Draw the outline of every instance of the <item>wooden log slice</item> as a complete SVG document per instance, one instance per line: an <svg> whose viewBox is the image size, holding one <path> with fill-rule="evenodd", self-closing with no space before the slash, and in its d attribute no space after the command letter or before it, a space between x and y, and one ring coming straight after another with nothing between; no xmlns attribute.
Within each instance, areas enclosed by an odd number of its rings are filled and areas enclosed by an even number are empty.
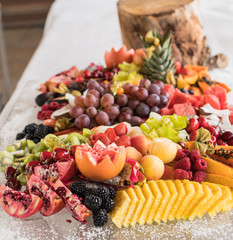
<svg viewBox="0 0 233 240"><path fill-rule="evenodd" d="M197 0L122 0L118 0L118 11L121 30L123 42L128 49L132 48L136 49L142 47L138 34L140 33L143 37L150 30L156 30L161 37L165 36L169 31L173 32L172 46L173 50L173 54L176 59L181 61L186 64L192 64L205 65L210 68L219 67L225 67L227 64L227 59L225 55L221 54L221 57L215 56L213 61L212 59L210 49L207 44L200 18L199 9Z"/></svg>

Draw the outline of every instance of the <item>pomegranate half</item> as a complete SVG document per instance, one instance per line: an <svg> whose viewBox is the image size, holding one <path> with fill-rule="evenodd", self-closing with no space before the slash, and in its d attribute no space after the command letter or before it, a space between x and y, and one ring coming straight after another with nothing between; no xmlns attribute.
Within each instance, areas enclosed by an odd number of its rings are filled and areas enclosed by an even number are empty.
<svg viewBox="0 0 233 240"><path fill-rule="evenodd" d="M86 177L91 180L100 181L105 181L115 177L119 175L124 166L126 158L126 152L125 147L121 146L118 147L114 142L106 147L101 141L97 141L92 149L88 144L78 146L76 149L75 156L75 160L78 168L81 173Z"/></svg>

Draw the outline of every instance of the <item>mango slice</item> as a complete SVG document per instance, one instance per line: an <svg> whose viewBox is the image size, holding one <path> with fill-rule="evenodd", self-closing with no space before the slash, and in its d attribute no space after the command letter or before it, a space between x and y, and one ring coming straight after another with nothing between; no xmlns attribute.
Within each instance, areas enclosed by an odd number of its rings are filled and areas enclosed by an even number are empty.
<svg viewBox="0 0 233 240"><path fill-rule="evenodd" d="M186 219L185 220L189 217L189 213L194 209L200 200L203 196L204 195L203 186L197 182L192 182L193 186L194 186L195 190L196 193L194 198L192 200L189 205L185 210L183 214L182 219Z"/></svg>
<svg viewBox="0 0 233 240"><path fill-rule="evenodd" d="M151 208L154 201L154 196L151 191L148 184L146 183L144 183L142 187L142 191L146 199L146 202L143 209L140 214L140 216L138 220L138 222L140 225L144 225L145 223Z"/></svg>
<svg viewBox="0 0 233 240"><path fill-rule="evenodd" d="M128 211L123 222L123 226L126 227L128 227L131 221L133 215L138 204L138 200L139 201L137 196L134 190L132 189L134 188L129 188L125 190L127 191L126 192L130 198L131 202L130 206L129 207Z"/></svg>
<svg viewBox="0 0 233 240"><path fill-rule="evenodd" d="M186 195L186 193L183 183L179 180L175 180L174 183L176 187L178 195L178 196L171 212L169 218L168 216L168 220L173 221L171 220L175 220L175 217L178 210L183 202L184 199Z"/></svg>
<svg viewBox="0 0 233 240"><path fill-rule="evenodd" d="M214 174L206 174L206 177L205 181L208 182L219 184L226 186L230 188L230 190L233 190L233 178L228 177L220 175Z"/></svg>
<svg viewBox="0 0 233 240"><path fill-rule="evenodd" d="M174 205L178 195L174 182L172 180L169 180L165 181L165 182L171 194L171 196L168 203L162 216L162 220L163 222L167 222L168 218L168 217L170 214L172 210L173 205Z"/></svg>
<svg viewBox="0 0 233 240"><path fill-rule="evenodd" d="M122 190L121 191L117 191L115 199L114 198L115 205L113 209L110 214L110 218L111 217L114 224L119 228L121 228L122 224L123 224L124 218L126 214L128 211L129 205L130 207L131 200L126 191Z"/></svg>
<svg viewBox="0 0 233 240"><path fill-rule="evenodd" d="M162 198L161 202L157 211L154 218L154 221L158 223L161 221L163 214L170 198L171 194L165 182L166 181L160 180L158 180L157 183L161 192L163 197Z"/></svg>
<svg viewBox="0 0 233 240"><path fill-rule="evenodd" d="M161 202L162 196L162 195L157 183L154 181L150 181L146 183L149 185L151 191L154 196L154 201L151 208L148 216L146 221L147 223L147 224L151 225L153 222L154 216L155 218L156 211L158 208Z"/></svg>
<svg viewBox="0 0 233 240"><path fill-rule="evenodd" d="M136 208L132 217L132 219L130 223L130 224L133 228L136 224L139 216L145 204L146 200L141 189L141 187L140 187L136 185L137 186L134 186L133 190L134 190L138 199L138 204Z"/></svg>

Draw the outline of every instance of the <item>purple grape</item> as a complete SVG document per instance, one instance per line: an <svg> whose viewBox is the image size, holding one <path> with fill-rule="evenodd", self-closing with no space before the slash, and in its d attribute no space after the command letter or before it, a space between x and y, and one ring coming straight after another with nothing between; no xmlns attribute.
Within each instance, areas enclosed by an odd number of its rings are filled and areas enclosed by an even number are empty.
<svg viewBox="0 0 233 240"><path fill-rule="evenodd" d="M130 107L123 107L123 109L122 107L120 111L121 113L125 112L131 115L132 116L134 112L133 111Z"/></svg>
<svg viewBox="0 0 233 240"><path fill-rule="evenodd" d="M120 115L120 111L118 107L114 106L109 106L111 107L106 108L105 112L108 114L110 120L114 120L118 118L117 117Z"/></svg>
<svg viewBox="0 0 233 240"><path fill-rule="evenodd" d="M155 106L151 108L151 112L154 112L159 113L160 112L160 108L157 106Z"/></svg>
<svg viewBox="0 0 233 240"><path fill-rule="evenodd" d="M87 88L90 90L94 89L99 86L98 82L96 80L92 80L92 79L88 81L87 84Z"/></svg>
<svg viewBox="0 0 233 240"><path fill-rule="evenodd" d="M123 94L119 95L116 97L116 102L119 106L123 107L127 105L128 101L128 99L127 95Z"/></svg>
<svg viewBox="0 0 233 240"><path fill-rule="evenodd" d="M91 89L93 90L89 90L88 93L89 94L90 94L94 95L97 99L100 98L100 93L95 89Z"/></svg>
<svg viewBox="0 0 233 240"><path fill-rule="evenodd" d="M166 97L162 95L160 97L160 102L159 107L162 108L166 107L168 103L168 101L167 97Z"/></svg>
<svg viewBox="0 0 233 240"><path fill-rule="evenodd" d="M140 102L136 108L136 111L137 115L141 117L141 118L148 117L148 116L150 112L150 107L146 104L141 102L141 104Z"/></svg>
<svg viewBox="0 0 233 240"><path fill-rule="evenodd" d="M96 123L100 125L106 125L108 123L109 119L109 117L107 113L103 111L100 111L96 114L95 119Z"/></svg>
<svg viewBox="0 0 233 240"><path fill-rule="evenodd" d="M138 92L139 87L135 85L133 85L129 87L128 94L132 97L134 98L136 95L137 90Z"/></svg>
<svg viewBox="0 0 233 240"><path fill-rule="evenodd" d="M129 122L130 124L131 119L131 115L130 114L126 112L122 112L119 117L119 122Z"/></svg>
<svg viewBox="0 0 233 240"><path fill-rule="evenodd" d="M168 101L170 98L170 97L169 93L165 91L161 91L160 95L167 97Z"/></svg>
<svg viewBox="0 0 233 240"><path fill-rule="evenodd" d="M71 107L71 108L69 112L69 115L73 118L75 118L84 113L84 109L82 107L78 106L75 106Z"/></svg>
<svg viewBox="0 0 233 240"><path fill-rule="evenodd" d="M131 109L135 110L137 106L140 102L139 100L135 99L129 99L128 104L128 105Z"/></svg>
<svg viewBox="0 0 233 240"><path fill-rule="evenodd" d="M160 88L161 92L164 88L164 83L161 81L155 81L154 84L157 84Z"/></svg>
<svg viewBox="0 0 233 240"><path fill-rule="evenodd" d="M108 107L114 104L114 98L112 94L108 93L104 94L101 98L100 102L102 107Z"/></svg>
<svg viewBox="0 0 233 240"><path fill-rule="evenodd" d="M153 83L153 84L150 85L148 89L149 94L156 93L154 94L160 95L161 90L159 86L158 85Z"/></svg>
<svg viewBox="0 0 233 240"><path fill-rule="evenodd" d="M131 120L130 122L132 126L140 126L142 123L142 119L140 117L136 116L133 116L132 115Z"/></svg>
<svg viewBox="0 0 233 240"><path fill-rule="evenodd" d="M88 128L88 127L90 123L90 119L88 115L84 114L81 115L76 118L75 119L75 126L80 129L87 128Z"/></svg>
<svg viewBox="0 0 233 240"><path fill-rule="evenodd" d="M143 88L139 88L137 92L136 93L136 97L139 101L143 101L148 97L148 93L147 89Z"/></svg>
<svg viewBox="0 0 233 240"><path fill-rule="evenodd" d="M125 83L127 84L123 85L123 87L125 94L129 94L129 88L134 85L130 84L132 83Z"/></svg>
<svg viewBox="0 0 233 240"><path fill-rule="evenodd" d="M90 94L87 94L84 99L84 103L86 107L97 106L97 99L94 95Z"/></svg>
<svg viewBox="0 0 233 240"><path fill-rule="evenodd" d="M147 97L146 101L147 103L150 107L158 106L160 103L160 97L156 94L151 94Z"/></svg>
<svg viewBox="0 0 233 240"><path fill-rule="evenodd" d="M151 81L149 79L145 79L145 78L141 80L139 86L140 87L142 87L148 89L151 84Z"/></svg>
<svg viewBox="0 0 233 240"><path fill-rule="evenodd" d="M95 116L97 113L97 109L94 107L88 107L86 110L87 115L91 118L95 117Z"/></svg>

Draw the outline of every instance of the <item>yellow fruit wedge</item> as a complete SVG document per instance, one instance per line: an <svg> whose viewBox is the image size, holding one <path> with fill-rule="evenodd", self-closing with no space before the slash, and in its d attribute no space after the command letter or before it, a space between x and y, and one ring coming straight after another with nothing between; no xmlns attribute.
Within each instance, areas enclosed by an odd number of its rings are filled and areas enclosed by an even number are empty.
<svg viewBox="0 0 233 240"><path fill-rule="evenodd" d="M121 228L122 225L126 214L127 214L129 206L130 206L131 200L126 191L122 190L116 192L116 196L114 199L115 205L113 209L110 214L111 219L112 217L112 222L119 228Z"/></svg>
<svg viewBox="0 0 233 240"><path fill-rule="evenodd" d="M138 199L138 204L136 208L132 217L132 219L130 223L130 224L133 228L136 224L139 216L145 204L146 200L141 189L141 187L140 187L136 185L137 186L133 186L135 187L133 188L135 192Z"/></svg>
<svg viewBox="0 0 233 240"><path fill-rule="evenodd" d="M158 223L161 221L163 214L165 211L167 205L170 198L171 194L165 182L166 181L160 180L158 180L157 183L162 194L162 199L158 209L156 212L154 219L155 222Z"/></svg>
<svg viewBox="0 0 233 240"><path fill-rule="evenodd" d="M130 226L129 225L136 208L136 207L138 204L138 199L136 194L134 190L132 189L134 188L129 188L125 190L128 195L129 196L131 200L131 204L130 205L127 213L123 222L123 226L126 227Z"/></svg>
<svg viewBox="0 0 233 240"><path fill-rule="evenodd" d="M192 182L193 185L195 189L195 193L196 192L194 197L190 203L185 210L183 214L182 219L186 219L185 220L188 218L189 214L194 208L198 203L203 196L204 195L203 186L197 182Z"/></svg>
<svg viewBox="0 0 233 240"><path fill-rule="evenodd" d="M143 209L140 214L139 218L137 222L141 225L144 225L149 214L151 208L154 201L154 196L151 191L148 184L146 183L144 183L142 187L142 191L144 196L145 196L146 200L146 202Z"/></svg>
<svg viewBox="0 0 233 240"><path fill-rule="evenodd" d="M151 208L146 221L147 223L147 224L151 225L153 222L154 217L157 210L161 202L162 196L161 192L156 182L154 181L150 181L146 183L149 185L151 191L154 196L154 201Z"/></svg>
<svg viewBox="0 0 233 240"><path fill-rule="evenodd" d="M233 188L233 178L228 177L220 175L214 174L206 174L206 177L205 182L208 182L220 184L226 186L228 186L232 192Z"/></svg>
<svg viewBox="0 0 233 240"><path fill-rule="evenodd" d="M233 208L233 191L231 191L231 197L232 197L230 201L229 199L228 205L227 203L225 208L228 210ZM224 209L223 210L224 212Z"/></svg>
<svg viewBox="0 0 233 240"><path fill-rule="evenodd" d="M184 199L186 195L186 193L183 183L179 180L175 180L174 183L176 187L178 195L177 199L176 200L172 210L168 218L168 220L172 221L175 220L175 217L178 210L183 202Z"/></svg>
<svg viewBox="0 0 233 240"><path fill-rule="evenodd" d="M162 216L162 221L167 222L169 216L172 210L172 208L174 205L178 195L174 182L175 181L169 180L165 181L165 182L171 194L171 196L168 203Z"/></svg>
<svg viewBox="0 0 233 240"><path fill-rule="evenodd" d="M176 214L176 219L179 220L180 220L183 215L184 211L186 210L189 205L189 204L194 197L195 195L195 189L193 185L190 181L186 180L182 180L182 184L183 183L185 188L186 194L185 199L184 197L183 201Z"/></svg>
<svg viewBox="0 0 233 240"><path fill-rule="evenodd" d="M212 196L213 196L212 191L208 186L203 185L203 188L204 194L202 198L197 205L191 212L189 216L189 220L193 220L196 216L200 217L200 213L204 210L201 208L205 208L206 210L206 205L208 205L208 202Z"/></svg>
<svg viewBox="0 0 233 240"><path fill-rule="evenodd" d="M206 207L208 208L201 210L203 211L202 214L204 214L203 212L206 210L210 216L211 214L212 216L212 217L216 214L217 210L216 206L220 204L224 200L222 197L223 195L222 187L218 184L211 183L207 182L202 182L202 186L203 185L207 186L212 189L213 195L213 196L209 201L207 206ZM221 198L223 199L221 200L220 200Z"/></svg>

